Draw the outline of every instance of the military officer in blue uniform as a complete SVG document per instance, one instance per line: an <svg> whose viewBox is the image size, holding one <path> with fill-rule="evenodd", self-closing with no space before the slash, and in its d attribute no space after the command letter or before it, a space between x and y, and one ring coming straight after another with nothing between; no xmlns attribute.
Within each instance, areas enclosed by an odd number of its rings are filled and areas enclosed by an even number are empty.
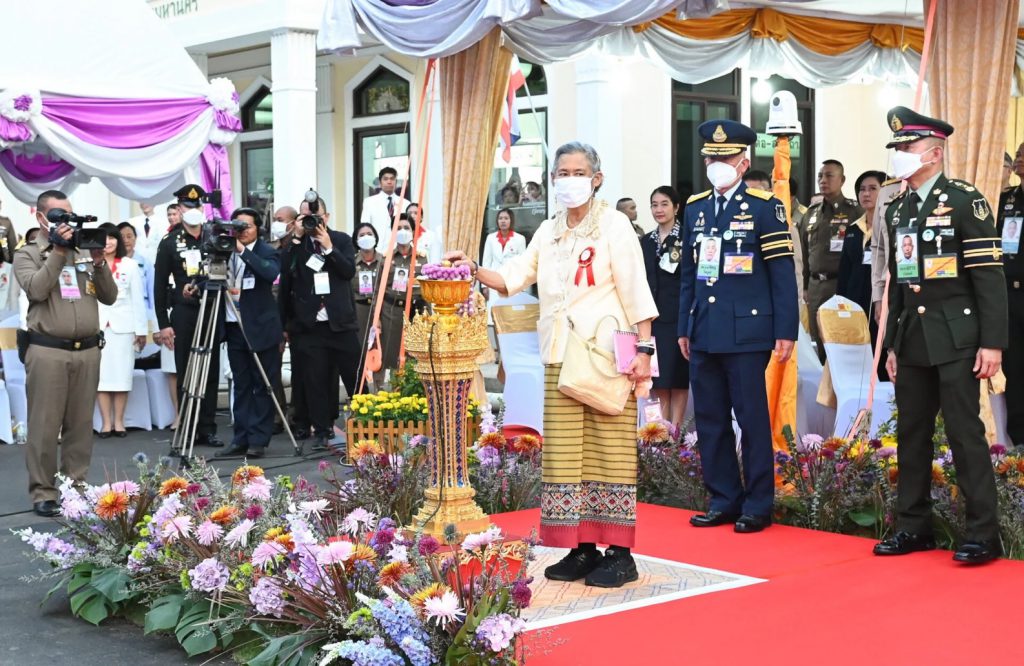
<svg viewBox="0 0 1024 666"><path fill-rule="evenodd" d="M773 351L782 363L791 356L798 331L798 307L793 245L783 203L767 191L748 187L740 180L751 164L746 151L757 140L754 130L729 119L704 122L698 130L705 143L701 151L713 189L689 197L684 214L678 335L682 353L690 360L692 392L703 474L710 497L709 512L690 518L692 526L708 527L732 523L737 533L759 532L771 524L774 484L772 437L764 374ZM737 461L731 412L735 412L742 434L742 474Z"/></svg>
<svg viewBox="0 0 1024 666"><path fill-rule="evenodd" d="M957 478L966 506L966 538L953 556L956 561L974 565L990 561L1001 555L996 486L983 423L980 417L980 381L997 373L1008 341L1007 294L1000 245L989 204L971 183L947 178L942 172L946 139L954 130L947 122L922 115L904 107L890 109L887 120L894 136L887 147L897 149L892 159L893 175L906 181L908 187L889 204L886 215L890 251L889 314L883 343L888 350L886 368L895 385L898 449L897 525L895 534L874 547L876 555L900 555L935 548L931 502L933 439L937 414L942 411Z"/></svg>

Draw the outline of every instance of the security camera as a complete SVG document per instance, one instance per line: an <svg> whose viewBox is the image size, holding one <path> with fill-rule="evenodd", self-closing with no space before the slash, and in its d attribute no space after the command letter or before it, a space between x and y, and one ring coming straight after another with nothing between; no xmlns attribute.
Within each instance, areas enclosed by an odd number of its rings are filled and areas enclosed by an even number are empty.
<svg viewBox="0 0 1024 666"><path fill-rule="evenodd" d="M791 92L783 90L775 93L770 100L768 121L766 125L766 133L774 135L802 135L802 125L798 117L797 105L795 97Z"/></svg>

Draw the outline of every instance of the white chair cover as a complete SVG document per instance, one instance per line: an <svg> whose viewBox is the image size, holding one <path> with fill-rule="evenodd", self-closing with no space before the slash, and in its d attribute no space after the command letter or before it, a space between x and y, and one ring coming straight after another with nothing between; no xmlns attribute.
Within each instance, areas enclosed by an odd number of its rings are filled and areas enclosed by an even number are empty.
<svg viewBox="0 0 1024 666"><path fill-rule="evenodd" d="M816 397L823 370L821 363L815 351L813 343L807 331L802 326L799 331L796 347L798 375L797 435L810 434L826 434L832 430L835 419L835 410L817 402Z"/></svg>
<svg viewBox="0 0 1024 666"><path fill-rule="evenodd" d="M171 397L167 373L159 369L145 370L145 376L149 399L149 407L152 426L161 429L169 427L173 422L176 415Z"/></svg>
<svg viewBox="0 0 1024 666"><path fill-rule="evenodd" d="M11 411L8 393L5 382L0 379L0 442L7 444L15 444L15 438L12 426Z"/></svg>
<svg viewBox="0 0 1024 666"><path fill-rule="evenodd" d="M543 435L544 385L544 369L540 359L539 338L534 326L528 328L522 320L517 326L509 328L509 332L497 332L498 345L505 376L504 400L505 406L503 424L528 427ZM514 319L516 312L522 314L530 310L530 316L536 317L537 299L528 294L521 293L509 298L498 299L492 310L498 323L505 319L501 313L510 313ZM503 327L499 323L495 331Z"/></svg>
<svg viewBox="0 0 1024 666"><path fill-rule="evenodd" d="M24 366L19 359L16 349L2 349L0 353L3 363L5 389L6 387L8 409L13 425L9 426L13 429L20 423L27 430L28 417L27 408L26 375Z"/></svg>
<svg viewBox="0 0 1024 666"><path fill-rule="evenodd" d="M152 420L148 385L145 371L137 369L133 371L132 390L129 392L125 410L125 427L143 429L148 431L152 430ZM102 419L97 401L94 411L93 425L95 430L99 432L102 426Z"/></svg>
<svg viewBox="0 0 1024 666"><path fill-rule="evenodd" d="M996 442L1009 447L1015 444L1010 441L1006 428L1007 418L1007 410L1006 406L1005 393L989 394L991 409L996 430Z"/></svg>

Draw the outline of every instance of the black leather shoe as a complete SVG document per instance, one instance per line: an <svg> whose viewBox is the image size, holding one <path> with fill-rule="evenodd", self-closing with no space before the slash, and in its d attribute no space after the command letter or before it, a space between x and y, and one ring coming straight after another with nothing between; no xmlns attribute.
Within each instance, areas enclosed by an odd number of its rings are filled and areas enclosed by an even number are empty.
<svg viewBox="0 0 1024 666"><path fill-rule="evenodd" d="M201 436L196 439L195 446L205 446L213 448L219 448L224 446L224 442L215 435L204 436L206 437Z"/></svg>
<svg viewBox="0 0 1024 666"><path fill-rule="evenodd" d="M325 433L312 433L312 439L313 441L310 450L314 452L321 452L331 450L329 444L329 436Z"/></svg>
<svg viewBox="0 0 1024 666"><path fill-rule="evenodd" d="M885 556L892 555L903 555L915 552L932 550L936 548L936 542L931 534L919 535L913 534L903 531L899 531L891 537L875 545L873 551L875 555Z"/></svg>
<svg viewBox="0 0 1024 666"><path fill-rule="evenodd" d="M45 517L55 517L60 515L60 508L57 502L53 500L45 500L43 501L38 501L33 503L33 510L37 515Z"/></svg>
<svg viewBox="0 0 1024 666"><path fill-rule="evenodd" d="M248 445L234 445L225 449L215 454L214 458L240 457L246 455L249 449Z"/></svg>
<svg viewBox="0 0 1024 666"><path fill-rule="evenodd" d="M762 531L770 526L772 522L770 515L760 515L743 514L735 521L734 531L738 533L754 533Z"/></svg>
<svg viewBox="0 0 1024 666"><path fill-rule="evenodd" d="M613 547L609 547L597 567L585 577L585 585L606 588L618 588L626 583L638 580L638 574L634 560L630 553L620 551Z"/></svg>
<svg viewBox="0 0 1024 666"><path fill-rule="evenodd" d="M260 458L264 457L265 447L251 447L247 450L245 455L249 458Z"/></svg>
<svg viewBox="0 0 1024 666"><path fill-rule="evenodd" d="M545 578L552 580L569 582L578 580L585 577L593 571L602 561L602 553L595 548L584 550L575 547L559 562L546 568L544 572Z"/></svg>
<svg viewBox="0 0 1024 666"><path fill-rule="evenodd" d="M292 434L294 438L298 441L308 439L310 436L310 432L309 428L297 426L292 426Z"/></svg>
<svg viewBox="0 0 1024 666"><path fill-rule="evenodd" d="M124 430L118 430L116 429L112 431L113 435L114 436L118 438L124 438L127 436L127 432Z"/></svg>
<svg viewBox="0 0 1024 666"><path fill-rule="evenodd" d="M959 562L972 565L983 564L998 559L1002 554L1001 542L997 539L982 541L968 541L963 543L953 555L953 560Z"/></svg>
<svg viewBox="0 0 1024 666"><path fill-rule="evenodd" d="M737 514L711 510L704 514L700 514L692 516L689 521L692 526L699 527L711 527L735 523L738 517Z"/></svg>
<svg viewBox="0 0 1024 666"><path fill-rule="evenodd" d="M113 432L114 431L99 431L96 436L100 439L107 439L111 437Z"/></svg>

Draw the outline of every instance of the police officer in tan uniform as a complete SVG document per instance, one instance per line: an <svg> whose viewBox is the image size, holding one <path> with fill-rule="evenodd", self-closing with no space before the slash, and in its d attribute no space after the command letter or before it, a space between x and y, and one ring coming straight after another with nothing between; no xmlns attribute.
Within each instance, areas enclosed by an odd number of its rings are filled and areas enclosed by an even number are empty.
<svg viewBox="0 0 1024 666"><path fill-rule="evenodd" d="M46 214L55 207L71 213L71 204L62 192L52 190L41 193L36 204L36 214L41 230L34 243L27 244L14 256L14 270L18 282L28 297L26 369L27 374L28 428L26 459L29 476L29 489L35 513L42 516L59 515L58 494L55 479L58 469L58 437L61 450L59 472L75 481L84 482L89 469L93 442L92 420L96 399L102 342L97 301L110 306L117 298L117 286L105 261L102 249L86 253L51 242ZM59 224L54 233L67 242L74 231L66 224Z"/></svg>
<svg viewBox="0 0 1024 666"><path fill-rule="evenodd" d="M845 178L843 165L836 160L824 160L818 174L818 187L825 200L809 208L798 225L803 257L803 289L807 306L811 338L815 341L819 358L824 362L825 356L824 345L820 339L816 315L821 305L836 294L840 258L846 231L863 213L857 202L844 196L842 190Z"/></svg>
<svg viewBox="0 0 1024 666"><path fill-rule="evenodd" d="M12 221L6 217L0 214L0 264L13 261L13 255L17 246L18 240Z"/></svg>

